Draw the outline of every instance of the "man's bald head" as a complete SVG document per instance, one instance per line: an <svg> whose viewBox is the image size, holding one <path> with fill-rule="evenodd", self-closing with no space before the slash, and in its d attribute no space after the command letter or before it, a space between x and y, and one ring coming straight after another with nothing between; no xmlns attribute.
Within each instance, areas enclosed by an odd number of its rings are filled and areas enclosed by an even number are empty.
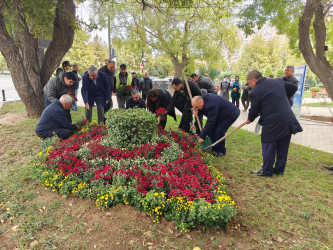
<svg viewBox="0 0 333 250"><path fill-rule="evenodd" d="M204 106L204 101L202 97L200 96L196 96L192 98L192 105L194 109L202 110Z"/></svg>

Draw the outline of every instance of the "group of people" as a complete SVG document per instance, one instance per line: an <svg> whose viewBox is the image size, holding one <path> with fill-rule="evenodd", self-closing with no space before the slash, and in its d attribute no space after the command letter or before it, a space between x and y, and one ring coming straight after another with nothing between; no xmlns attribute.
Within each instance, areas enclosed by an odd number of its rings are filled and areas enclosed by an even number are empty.
<svg viewBox="0 0 333 250"><path fill-rule="evenodd" d="M92 64L82 77L82 87L81 92L85 107L85 118L90 122L94 105L97 105L98 123L105 123L104 113L113 108L111 93L117 93L118 108L144 108L151 112L155 113L161 108L166 109L166 114L177 120L175 112L175 107L182 113L179 128L188 133L196 133L199 137L199 142L203 142L208 135L213 143L224 136L227 131L240 115L239 101L241 85L237 76L232 86L226 79L221 84L221 94L217 95L217 89L210 78L194 74L190 75L190 80L174 78L171 84L174 91L173 97L167 90L154 88L147 72L142 82L137 79L135 72L128 73L125 64L120 65L119 73L115 75L115 61L108 61L106 65L98 69ZM286 78L270 79L263 77L259 71L254 70L247 75L246 82L243 88L243 97L246 91L246 98L251 100L251 106L246 123L251 123L256 117L260 116L259 124L263 126L261 135L262 145L263 165L261 170L251 172L259 176L271 176L275 174L283 174L286 163L291 134L303 131L290 107L290 100L298 88L293 79ZM68 138L75 130L79 131L80 127L72 123L69 109L73 106L73 97L70 93L75 93L75 85L79 80L78 75L73 72L67 72L63 70L46 84L44 91L45 103L46 107L36 128L36 134L43 138L48 138L55 134L64 139ZM225 140L213 147L217 158L226 154ZM167 115L158 121L161 127L165 128L167 121ZM192 131L193 115L197 117L195 124L196 132ZM202 130L201 125L203 116L207 116L207 121ZM228 101L230 89L232 102ZM249 105L249 100L246 105L245 110ZM289 65L286 70L292 69Z"/></svg>

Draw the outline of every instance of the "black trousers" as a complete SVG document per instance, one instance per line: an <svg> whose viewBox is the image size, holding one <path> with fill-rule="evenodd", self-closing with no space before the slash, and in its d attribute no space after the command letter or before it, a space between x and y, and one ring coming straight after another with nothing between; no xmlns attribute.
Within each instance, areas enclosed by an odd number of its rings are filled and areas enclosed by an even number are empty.
<svg viewBox="0 0 333 250"><path fill-rule="evenodd" d="M241 98L232 98L232 104L237 105L235 106L239 108L239 99Z"/></svg>
<svg viewBox="0 0 333 250"><path fill-rule="evenodd" d="M70 137L73 131L69 129L60 128L53 131L46 131L38 133L37 136L42 138L43 139L50 138L54 136L55 133L59 138L66 139Z"/></svg>
<svg viewBox="0 0 333 250"><path fill-rule="evenodd" d="M289 135L277 141L266 143L262 143L262 149L263 165L262 169L265 174L271 175L274 173L284 173L287 160L289 146L291 138L291 135ZM275 166L273 169L274 161L275 162Z"/></svg>

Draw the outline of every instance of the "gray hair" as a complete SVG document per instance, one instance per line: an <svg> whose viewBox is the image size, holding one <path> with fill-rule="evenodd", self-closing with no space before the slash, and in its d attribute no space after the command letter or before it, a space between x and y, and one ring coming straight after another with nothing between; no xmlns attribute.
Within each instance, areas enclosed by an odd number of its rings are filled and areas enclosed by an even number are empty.
<svg viewBox="0 0 333 250"><path fill-rule="evenodd" d="M262 77L262 74L257 70L253 70L251 71L247 74L246 79L250 80L254 79L258 79L257 80Z"/></svg>
<svg viewBox="0 0 333 250"><path fill-rule="evenodd" d="M136 90L133 90L131 93L132 96L138 94L140 97L140 92Z"/></svg>
<svg viewBox="0 0 333 250"><path fill-rule="evenodd" d="M91 65L88 69L88 74L93 74L98 73L98 70L96 66L95 65Z"/></svg>
<svg viewBox="0 0 333 250"><path fill-rule="evenodd" d="M61 96L59 100L62 104L72 103L73 102L73 98L68 94L65 94Z"/></svg>
<svg viewBox="0 0 333 250"><path fill-rule="evenodd" d="M116 62L113 60L109 60L108 59L107 64L113 63L115 66Z"/></svg>
<svg viewBox="0 0 333 250"><path fill-rule="evenodd" d="M292 69L290 70L294 71L294 66L289 65L285 68Z"/></svg>

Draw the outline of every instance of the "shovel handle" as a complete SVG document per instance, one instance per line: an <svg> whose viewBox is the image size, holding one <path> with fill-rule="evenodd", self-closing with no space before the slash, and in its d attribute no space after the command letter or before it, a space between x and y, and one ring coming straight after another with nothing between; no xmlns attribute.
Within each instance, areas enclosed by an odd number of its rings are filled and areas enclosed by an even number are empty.
<svg viewBox="0 0 333 250"><path fill-rule="evenodd" d="M224 136L224 137L221 138L210 146L211 147L215 146L216 145L222 141L235 132L248 123L247 122L246 120L245 122L244 122L237 127L235 128Z"/></svg>
<svg viewBox="0 0 333 250"><path fill-rule="evenodd" d="M187 90L189 94L190 100L192 103L192 96L189 86L189 85L185 74L184 77L185 84L187 88ZM202 127L198 116L196 114L195 117L197 121L200 131L202 131Z"/></svg>

